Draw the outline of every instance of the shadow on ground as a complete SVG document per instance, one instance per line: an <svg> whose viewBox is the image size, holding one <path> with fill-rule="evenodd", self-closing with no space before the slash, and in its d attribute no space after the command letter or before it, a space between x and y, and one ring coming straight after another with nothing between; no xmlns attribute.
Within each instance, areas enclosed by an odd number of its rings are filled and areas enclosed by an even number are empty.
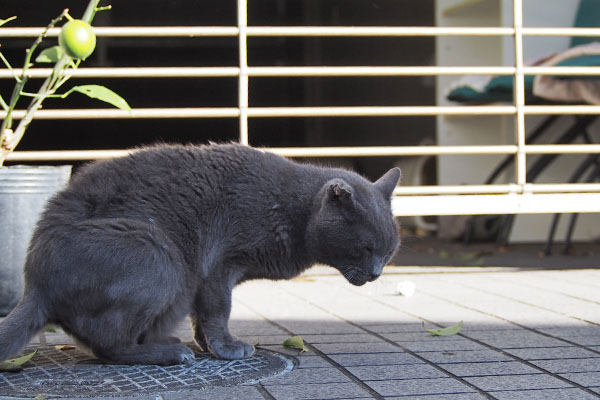
<svg viewBox="0 0 600 400"><path fill-rule="evenodd" d="M546 243L518 244L510 244L505 247L499 247L492 243L478 243L464 244L459 241L443 240L432 237L421 237L408 235L403 237L402 246L390 264L400 266L443 266L506 267L552 269L585 268L600 268L600 243L589 242L585 243L573 243L566 253L562 243L555 244L551 255L545 255Z"/></svg>

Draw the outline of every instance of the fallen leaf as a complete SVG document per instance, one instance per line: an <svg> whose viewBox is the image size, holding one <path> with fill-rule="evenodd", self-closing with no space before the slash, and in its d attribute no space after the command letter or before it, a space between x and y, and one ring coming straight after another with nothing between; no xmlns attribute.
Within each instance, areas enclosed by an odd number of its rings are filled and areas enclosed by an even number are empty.
<svg viewBox="0 0 600 400"><path fill-rule="evenodd" d="M76 346L72 345L57 345L54 347L58 350L64 351L67 350L72 350L76 348Z"/></svg>
<svg viewBox="0 0 600 400"><path fill-rule="evenodd" d="M457 259L463 261L467 261L472 260L481 255L481 252L462 252L457 255Z"/></svg>
<svg viewBox="0 0 600 400"><path fill-rule="evenodd" d="M450 336L458 334L461 330L463 325L463 321L460 321L459 323L453 326L445 328L440 329L432 330L425 328L424 321L423 324L423 328L432 335L437 336Z"/></svg>
<svg viewBox="0 0 600 400"><path fill-rule="evenodd" d="M21 357L4 361L4 362L0 363L0 371L6 371L15 372L19 371L23 369L23 364L24 364L35 356L38 350L34 350L34 351L28 354Z"/></svg>
<svg viewBox="0 0 600 400"><path fill-rule="evenodd" d="M304 344L304 342L301 336L292 336L284 341L283 344L284 347L295 348L300 350L300 353L307 352L308 350Z"/></svg>

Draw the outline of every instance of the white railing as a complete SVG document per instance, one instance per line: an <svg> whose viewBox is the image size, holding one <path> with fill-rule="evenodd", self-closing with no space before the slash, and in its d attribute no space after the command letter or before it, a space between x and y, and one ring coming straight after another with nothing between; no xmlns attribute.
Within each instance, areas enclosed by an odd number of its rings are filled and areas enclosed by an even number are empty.
<svg viewBox="0 0 600 400"><path fill-rule="evenodd" d="M238 107L205 108L137 108L130 113L111 109L49 109L37 111L36 119L204 118L238 118L240 128L239 141L247 145L252 134L247 127L249 118L344 117L368 116L515 115L516 145L458 146L390 146L273 148L269 150L288 157L397 156L462 154L493 154L516 155L515 182L502 185L486 185L398 187L393 202L396 215L502 214L513 213L600 212L600 184L533 184L526 181L526 161L529 154L557 154L600 153L600 144L546 145L528 145L525 141L525 116L547 114L600 114L600 106L561 106L557 105L529 106L524 103L524 75L600 75L600 68L586 67L531 67L523 65L523 36L600 36L600 28L535 28L522 26L522 0L514 0L514 18L512 27L447 27L247 26L247 0L238 0L238 26L102 27L93 28L99 37L238 37L239 66L217 67L193 67L81 68L73 72L75 77L154 78L238 77ZM247 65L247 37L314 36L337 36L350 37L373 36L439 36L444 35L473 36L510 36L514 37L515 65L480 67L409 66L395 67L361 66L254 67ZM255 77L415 76L460 75L465 74L514 75L516 87L513 105L462 106L392 106L316 107L250 107L248 101L249 80ZM109 150L45 151L17 151L8 156L10 161L79 160L101 159L127 155L127 149ZM42 28L4 28L0 28L0 38L37 36ZM47 67L30 69L31 77L45 77L51 72ZM12 78L10 71L0 70L0 79ZM14 118L22 118L23 110L16 110ZM49 31L50 36L59 35L56 28Z"/></svg>

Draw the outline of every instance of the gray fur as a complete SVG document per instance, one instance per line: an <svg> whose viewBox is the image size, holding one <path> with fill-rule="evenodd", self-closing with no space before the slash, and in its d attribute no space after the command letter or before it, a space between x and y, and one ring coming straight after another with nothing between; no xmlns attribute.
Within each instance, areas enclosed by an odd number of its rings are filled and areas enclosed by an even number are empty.
<svg viewBox="0 0 600 400"><path fill-rule="evenodd" d="M232 144L200 147L188 146L157 146L138 151L127 157L90 164L73 177L69 186L50 201L32 238L25 267L25 294L19 305L0 325L0 360L15 354L47 323L57 324L106 362L133 364L173 364L190 362L194 353L169 335L173 327L188 315L192 318L197 344L222 359L236 359L252 356L254 348L230 335L227 327L231 305L231 292L235 285L250 279L290 279L316 263L330 265L339 270L351 284L360 285L377 278L397 247L399 240L390 208L390 197L401 173L395 167L374 184L349 171L298 164L267 152Z"/></svg>

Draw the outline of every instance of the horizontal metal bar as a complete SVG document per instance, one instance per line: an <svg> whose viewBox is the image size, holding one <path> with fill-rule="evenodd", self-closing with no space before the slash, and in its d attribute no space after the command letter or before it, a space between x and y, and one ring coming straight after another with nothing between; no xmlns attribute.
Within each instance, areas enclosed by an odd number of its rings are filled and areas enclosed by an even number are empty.
<svg viewBox="0 0 600 400"><path fill-rule="evenodd" d="M513 183L508 184L472 185L439 185L417 186L398 186L394 191L394 195L398 196L417 195L440 195L459 194L463 195L470 194L498 194L563 193L577 193L600 192L600 183L566 183L544 184L526 184L522 187Z"/></svg>
<svg viewBox="0 0 600 400"><path fill-rule="evenodd" d="M239 116L239 109L231 107L220 107L218 108L144 108L132 109L131 112L115 109L54 109L38 110L35 114L35 118L40 120L69 119L117 119L140 118L154 119L171 118L234 118ZM24 114L24 110L15 110L12 114L13 118L18 119L23 118ZM4 111L0 111L0 118L4 118L6 114Z"/></svg>
<svg viewBox="0 0 600 400"><path fill-rule="evenodd" d="M519 148L515 145L488 145L484 146L370 146L336 147L306 147L270 148L264 149L286 157L348 157L371 156L413 156L436 155L468 155L491 154L516 154ZM9 155L10 160L28 161L46 159L56 160L83 159L108 158L125 154L120 150L109 150L101 152L93 151L64 151L14 152ZM524 148L527 153L533 154L574 153L600 153L600 145L529 145ZM498 193L495 188L490 191L486 190L482 193ZM490 188L494 186L486 185L476 190L480 193L481 188ZM496 186L496 188L506 188L503 186ZM507 193L515 191L511 189Z"/></svg>
<svg viewBox="0 0 600 400"><path fill-rule="evenodd" d="M48 151L16 151L9 153L6 159L11 162L36 161L83 161L109 159L117 157L122 157L129 154L134 150L122 150L70 150Z"/></svg>
<svg viewBox="0 0 600 400"><path fill-rule="evenodd" d="M340 76L344 77L351 76L424 76L447 75L461 75L470 74L477 75L481 74L492 75L510 75L515 73L515 68L508 66L489 67L467 66L463 67L425 66L319 66L297 67L292 66L290 67L248 67L249 76L258 77L302 77L309 76L332 77ZM600 67L598 70L600 75Z"/></svg>
<svg viewBox="0 0 600 400"><path fill-rule="evenodd" d="M110 27L94 26L93 29L96 36L103 37L218 37L237 36L239 32L238 27L228 26L150 26L144 27L134 26ZM42 32L44 28L38 27L3 27L0 31L0 38L31 37L36 37ZM52 37L58 36L61 28L54 28L49 30L47 36Z"/></svg>
<svg viewBox="0 0 600 400"><path fill-rule="evenodd" d="M525 114L534 115L548 115L552 114L557 115L588 114L600 114L600 106L596 105L553 105L549 106L525 106L523 107Z"/></svg>
<svg viewBox="0 0 600 400"><path fill-rule="evenodd" d="M600 212L600 193L565 193L563 194L512 194L452 195L430 196L396 196L392 198L392 208L394 215L400 216L451 215L477 215L500 214L535 214L558 213L595 213Z"/></svg>
<svg viewBox="0 0 600 400"><path fill-rule="evenodd" d="M81 78L179 78L186 77L190 78L203 77L237 77L239 74L239 67L119 67L115 68L79 68L75 70L71 70L66 73L70 76ZM30 78L44 78L49 76L52 72L52 68L32 68L27 71ZM13 78L13 73L3 68L0 72L0 78ZM18 74L22 73L22 68L15 68L14 71Z"/></svg>
<svg viewBox="0 0 600 400"><path fill-rule="evenodd" d="M576 67L554 66L527 66L522 68L524 75L591 75L591 76L600 75L600 67Z"/></svg>
<svg viewBox="0 0 600 400"><path fill-rule="evenodd" d="M379 116L434 116L438 115L455 116L498 115L508 115L515 114L516 107L508 105L499 105L495 106L373 106L297 107L252 107L247 110L248 116L261 118L272 117L356 117ZM35 118L40 119L113 119L136 118L223 118L239 116L239 109L231 107L220 107L218 108L140 108L134 109L130 112L112 109L49 109L37 111ZM561 114L571 115L576 114L600 114L600 106L588 106L584 105L570 106L551 106L523 106L525 114L538 115ZM25 110L14 110L13 118L18 119L22 118ZM6 113L0 110L0 118L4 118Z"/></svg>
<svg viewBox="0 0 600 400"><path fill-rule="evenodd" d="M499 184L497 185L464 185L398 186L393 193L397 196L418 195L478 194L515 194L523 192L523 188L515 184ZM106 159L125 156L135 151L134 149L127 150L119 149L112 150L74 150L52 151L17 151L9 154L7 160L12 162L19 161L80 161ZM600 183L557 183L555 184L526 184L524 188L525 193L565 193L600 192ZM265 148L264 150L273 152L283 156L296 157L298 153L290 152L276 148ZM308 148L301 156L319 156L323 154L319 148ZM452 149L447 149L443 152L448 153Z"/></svg>
<svg viewBox="0 0 600 400"><path fill-rule="evenodd" d="M528 145L524 146L524 149L527 154L584 154L600 153L600 144L565 144L561 145L557 144L549 144L547 145Z"/></svg>
<svg viewBox="0 0 600 400"><path fill-rule="evenodd" d="M492 184L488 185L436 185L414 186L397 186L394 191L394 196L417 195L436 195L459 194L502 194L519 193L521 190L521 186L514 184Z"/></svg>
<svg viewBox="0 0 600 400"><path fill-rule="evenodd" d="M286 148L267 148L263 149L285 157L338 157L361 156L405 156L451 154L514 154L517 150L517 146L507 145L499 146L375 146L353 147L308 147ZM9 154L8 160L13 161L62 160L81 160L116 157L128 154L126 150L78 150L74 151L17 151Z"/></svg>
<svg viewBox="0 0 600 400"><path fill-rule="evenodd" d="M463 154L461 155L474 154L515 154L518 150L517 146L511 145L497 145L495 146L364 146L342 147L304 147L272 148L264 149L285 157L348 157L371 156L410 156Z"/></svg>
<svg viewBox="0 0 600 400"><path fill-rule="evenodd" d="M395 66L310 66L306 67L248 67L249 76L259 77L316 76L425 76L448 75L512 75L516 72L516 68L511 66ZM593 76L600 75L600 67L523 67L524 75L589 75Z"/></svg>
<svg viewBox="0 0 600 400"><path fill-rule="evenodd" d="M341 36L346 37L363 36L512 36L515 32L514 27L465 27L407 26L248 26L246 35L255 37L284 36ZM236 26L132 26L112 27L95 26L94 31L98 37L220 37L236 36L240 33ZM600 36L600 28L523 27L522 32L524 36ZM3 27L0 31L0 38L29 37L37 37L42 31L43 27ZM58 36L60 28L49 29L48 36Z"/></svg>
<svg viewBox="0 0 600 400"><path fill-rule="evenodd" d="M523 36L568 36L589 37L600 36L600 28L571 27L523 27L521 29Z"/></svg>
<svg viewBox="0 0 600 400"><path fill-rule="evenodd" d="M334 37L373 36L381 37L386 36L494 36L509 36L514 34L514 29L510 27L425 27L403 26L250 26L247 28L249 36L259 36L263 37L274 36L299 36Z"/></svg>
<svg viewBox="0 0 600 400"><path fill-rule="evenodd" d="M425 76L448 75L511 75L515 73L515 67L503 66L478 67L474 66L455 67L413 66L381 67L375 66L311 66L307 67L248 67L248 76L253 77L305 77L309 76L326 77L379 76ZM69 72L70 76L89 78L176 78L217 77L239 77L239 67L113 67L111 68L80 68ZM525 75L600 75L600 67L524 67L523 70ZM33 68L28 70L29 78L44 78L50 75L52 70L48 68ZM0 72L0 78L13 78L13 73L3 68ZM13 70L19 75L22 71L19 67Z"/></svg>
<svg viewBox="0 0 600 400"><path fill-rule="evenodd" d="M538 183L534 184L528 184L524 185L524 193L571 193L596 192L600 192L600 183L563 183L545 184Z"/></svg>
<svg viewBox="0 0 600 400"><path fill-rule="evenodd" d="M371 116L410 116L421 115L425 116L446 115L503 115L514 114L516 111L516 107L508 105L502 106L349 106L345 107L341 106L331 107L255 107L247 109L249 117L326 117Z"/></svg>
<svg viewBox="0 0 600 400"><path fill-rule="evenodd" d="M370 66L358 67L325 67L247 67L248 75L252 77L295 77L318 76L324 77L331 76L397 76L454 75L473 74L508 75L514 74L515 67L431 67L423 66L401 67L374 67ZM114 67L112 68L81 68L68 72L73 77L96 78L100 77L109 78L158 78L235 77L239 76L239 67ZM52 68L33 68L28 70L29 78L44 78L50 75ZM3 69L0 73L0 78L8 78L13 79L13 72ZM18 74L22 74L22 69L15 67L14 71ZM600 68L596 73L600 75Z"/></svg>

